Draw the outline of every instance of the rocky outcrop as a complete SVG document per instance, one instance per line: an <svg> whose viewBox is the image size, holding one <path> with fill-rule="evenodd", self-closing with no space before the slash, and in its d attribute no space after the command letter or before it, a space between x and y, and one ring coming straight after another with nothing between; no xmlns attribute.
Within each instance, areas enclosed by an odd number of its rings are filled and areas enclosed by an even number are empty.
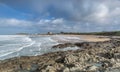
<svg viewBox="0 0 120 72"><path fill-rule="evenodd" d="M113 40L111 41L100 43L92 43L86 42L84 46L84 42L83 44L73 44L79 47L81 46L84 47L85 45L85 49L80 49L72 51L73 50L65 51L61 51L57 52L49 53L43 55L37 56L30 56L18 57L10 59L5 60L0 62L0 72L120 72L120 50L119 41L117 40ZM108 45L110 45L110 48L107 48ZM94 46L90 48L91 45L93 45ZM113 47L111 46L115 45L115 47ZM69 43L68 45L65 46L69 46ZM99 48L96 48L97 46ZM113 45L111 45L112 43ZM96 47L94 47L95 45ZM98 46L99 45L101 46Z"/></svg>
<svg viewBox="0 0 120 72"><path fill-rule="evenodd" d="M52 47L53 48L60 48L73 47L78 46L76 47L85 48L115 48L120 46L120 40L118 39L110 39L112 40L101 42L86 42L74 43L75 44L71 43L59 44Z"/></svg>
<svg viewBox="0 0 120 72"><path fill-rule="evenodd" d="M59 44L52 47L53 48L62 48L71 47L75 47L75 44L71 43L66 43L64 44Z"/></svg>
<svg viewBox="0 0 120 72"><path fill-rule="evenodd" d="M45 54L40 56L36 56L28 57L27 56L18 58L14 58L2 61L0 64L0 71L3 72L94 72L99 71L103 72L105 71L110 72L110 68L112 70L116 69L120 70L119 67L120 69L120 57L119 59L120 53L120 47L116 48L113 49L109 50L108 50L101 48L95 48L80 50L73 51L57 52Z"/></svg>

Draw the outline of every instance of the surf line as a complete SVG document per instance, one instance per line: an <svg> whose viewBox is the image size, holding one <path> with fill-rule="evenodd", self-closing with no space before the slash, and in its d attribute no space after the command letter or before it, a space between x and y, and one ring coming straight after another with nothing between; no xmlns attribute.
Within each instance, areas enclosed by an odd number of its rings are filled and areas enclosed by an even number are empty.
<svg viewBox="0 0 120 72"><path fill-rule="evenodd" d="M20 47L17 51L16 49L16 52L21 50L25 48L26 47L33 46L31 45L35 44L35 42L34 40L31 44L24 46Z"/></svg>
<svg viewBox="0 0 120 72"><path fill-rule="evenodd" d="M21 47L17 50L15 50L11 52L6 53L2 55L0 55L0 57L6 56L15 52L17 52L25 48L26 47L28 47L34 44L35 42L34 40L31 44L24 46Z"/></svg>

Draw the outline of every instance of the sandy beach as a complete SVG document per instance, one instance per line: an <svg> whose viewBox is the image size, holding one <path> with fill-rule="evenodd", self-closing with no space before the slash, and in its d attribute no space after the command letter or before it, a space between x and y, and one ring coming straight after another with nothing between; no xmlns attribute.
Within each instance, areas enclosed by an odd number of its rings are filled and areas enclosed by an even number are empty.
<svg viewBox="0 0 120 72"><path fill-rule="evenodd" d="M69 43L82 42L84 41L89 42L98 42L107 41L111 39L106 36L90 35L56 35L54 36L53 34L52 39L53 39L58 42L61 43L68 43L69 41Z"/></svg>

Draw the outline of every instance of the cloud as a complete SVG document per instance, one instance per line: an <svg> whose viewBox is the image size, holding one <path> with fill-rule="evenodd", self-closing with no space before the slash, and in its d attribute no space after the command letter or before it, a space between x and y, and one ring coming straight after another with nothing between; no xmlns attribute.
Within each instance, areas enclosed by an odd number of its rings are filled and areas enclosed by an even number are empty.
<svg viewBox="0 0 120 72"><path fill-rule="evenodd" d="M51 31L56 31L54 30L59 31L63 29L63 28L67 29L68 26L65 27L65 25L67 22L62 18L58 18L54 19L42 19L37 22L36 23L35 27L37 28L35 29L41 29Z"/></svg>
<svg viewBox="0 0 120 72"><path fill-rule="evenodd" d="M35 28L39 31L75 31L95 31L112 30L117 30L120 25L120 0L48 0L50 1L46 0L0 0L1 3L4 4L5 4L12 8L16 10L21 11L27 14L31 14L31 16L33 16L32 20L25 21L27 20L10 19L0 20L0 24L2 24L14 26L29 26Z"/></svg>
<svg viewBox="0 0 120 72"><path fill-rule="evenodd" d="M111 13L111 12L113 13L112 14L112 15L116 15L114 14L120 15L120 13L118 12L112 12L116 8L120 8L120 1L118 0L91 0L93 1L89 0L49 0L51 1L46 0L42 1L44 0L35 0L37 1L31 0L8 0L10 1L6 0L1 0L1 2L10 6L18 10L18 9L22 10L24 6L24 9L30 10L29 12L31 11L37 13L35 14L39 14L41 18L41 15L45 15L45 17L47 13L47 16L50 15L57 18L63 18L73 20L77 20L79 21L83 19L84 18L85 18L94 13L96 13L95 15L99 17L102 17L106 15L107 14L111 15ZM14 3L15 2L17 3Z"/></svg>
<svg viewBox="0 0 120 72"><path fill-rule="evenodd" d="M120 24L119 20L120 16L119 8L120 10L120 1L118 0L115 1L111 0L104 0L106 1L102 1L95 4L94 5L92 8L93 8L93 12L89 14L84 17L83 16L83 20L88 22L97 24L102 25L107 25L105 24L109 25L113 24L111 25L118 24L118 21Z"/></svg>
<svg viewBox="0 0 120 72"><path fill-rule="evenodd" d="M12 18L0 18L0 27L14 27L18 28L16 27L23 28L32 29L37 31L42 30L46 31L44 32L49 31L58 31L67 30L69 27L65 24L67 23L63 18L51 19L41 19L38 21L31 21L23 20Z"/></svg>
<svg viewBox="0 0 120 72"><path fill-rule="evenodd" d="M57 19L56 19L51 22L54 24L61 24L65 21L61 18Z"/></svg>
<svg viewBox="0 0 120 72"><path fill-rule="evenodd" d="M12 26L23 27L27 27L32 25L32 22L23 20L21 20L13 18L8 18L10 19L4 18L0 18L0 26Z"/></svg>
<svg viewBox="0 0 120 72"><path fill-rule="evenodd" d="M71 22L66 20L62 18L46 19L41 19L38 21L31 21L21 20L12 18L10 19L0 19L0 28L3 27L3 28L7 27L12 28L18 28L17 31L20 31L18 30L23 31L19 29L24 29L25 32L25 27L27 31L30 32L30 31L33 32L33 31L36 32L49 32L47 31L59 32L63 31L68 32L86 32L90 31L88 32L95 31L102 31L107 30L105 31L110 30L119 30L119 27L116 25L106 25L100 26L102 25L91 24L88 22L89 23L83 22L77 22L71 21Z"/></svg>

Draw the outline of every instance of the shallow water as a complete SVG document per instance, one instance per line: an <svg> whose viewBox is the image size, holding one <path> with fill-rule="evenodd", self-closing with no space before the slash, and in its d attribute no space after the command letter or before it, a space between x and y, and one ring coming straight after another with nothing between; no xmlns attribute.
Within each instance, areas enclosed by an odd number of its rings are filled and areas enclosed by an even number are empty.
<svg viewBox="0 0 120 72"><path fill-rule="evenodd" d="M49 52L62 51L71 50L75 50L79 48L76 47L72 47L74 48L69 47L64 49L52 49L51 47L54 45L58 44L56 41L51 38L53 36L34 36L30 37L32 36L20 35L0 35L0 60L2 60L14 57L25 56L34 56L44 54Z"/></svg>

